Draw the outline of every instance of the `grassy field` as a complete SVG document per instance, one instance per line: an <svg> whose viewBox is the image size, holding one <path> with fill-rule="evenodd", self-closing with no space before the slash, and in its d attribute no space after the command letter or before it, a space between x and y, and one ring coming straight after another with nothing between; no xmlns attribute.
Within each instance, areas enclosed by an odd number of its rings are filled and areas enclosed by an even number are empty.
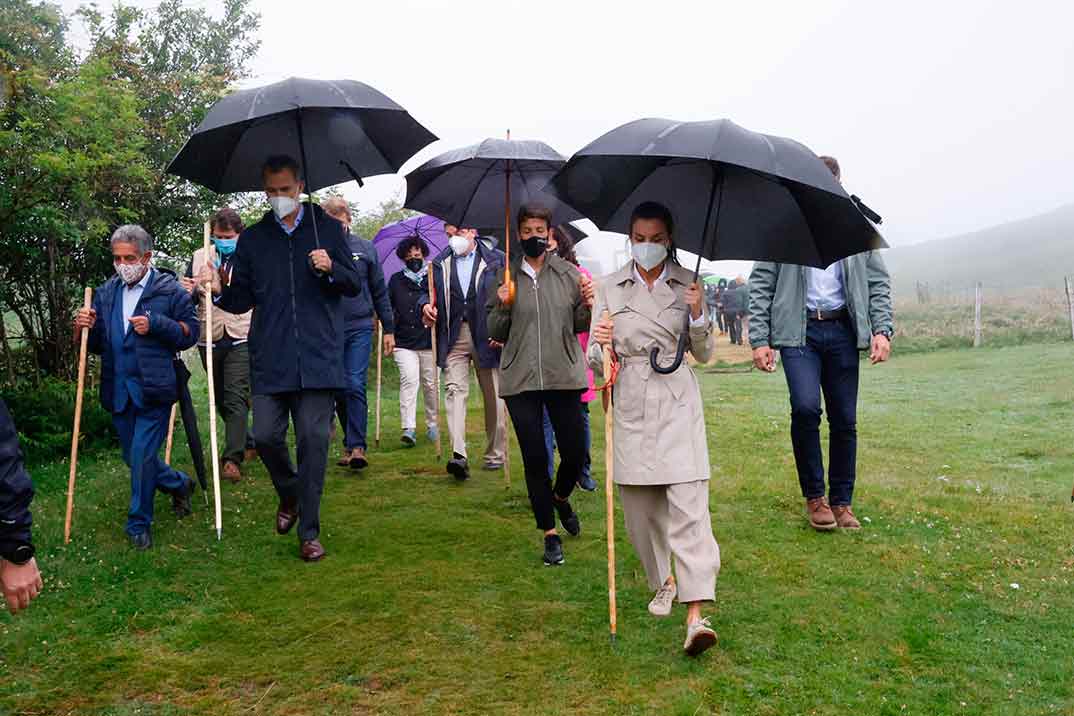
<svg viewBox="0 0 1074 716"><path fill-rule="evenodd" d="M37 540L47 591L25 616L0 616L0 714L684 714L1074 714L1074 556L1069 495L1074 475L1074 345L1051 345L902 355L880 368L863 367L857 512L866 528L857 534L815 534L804 523L789 444L786 388L781 375L701 374L711 437L713 515L724 564L712 617L721 642L699 661L681 656L682 610L661 621L645 613L648 592L621 524L618 528L619 640L613 648L607 637L603 493L577 497L583 536L566 541L567 565L556 570L540 566L540 535L532 526L516 450L512 485L505 490L502 475L479 472L463 486L445 476L427 443L409 451L398 446L394 393L385 390L385 441L363 476L332 467L322 512L327 560L311 566L297 560L295 539L272 532L274 494L263 470L255 469L242 485L224 485L225 534L218 544L199 492L196 515L178 524L160 497L154 550L138 555L126 546L122 530L129 487L118 455L93 456L81 467L73 544L61 545L66 464L35 468ZM602 480L602 412L594 408L596 468ZM476 437L480 422L475 389L470 428Z"/></svg>

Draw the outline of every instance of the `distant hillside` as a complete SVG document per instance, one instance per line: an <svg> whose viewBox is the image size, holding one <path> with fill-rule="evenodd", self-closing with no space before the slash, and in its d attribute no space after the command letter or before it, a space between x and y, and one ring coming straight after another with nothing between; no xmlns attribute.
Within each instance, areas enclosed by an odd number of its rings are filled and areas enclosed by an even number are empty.
<svg viewBox="0 0 1074 716"><path fill-rule="evenodd" d="M885 260L893 275L897 295L904 297L913 296L917 282L928 282L934 294L943 286L958 290L982 281L988 289L1005 291L1023 288L1062 287L1064 274L1074 276L1074 203L1045 214L993 227L969 234L891 249L885 253Z"/></svg>

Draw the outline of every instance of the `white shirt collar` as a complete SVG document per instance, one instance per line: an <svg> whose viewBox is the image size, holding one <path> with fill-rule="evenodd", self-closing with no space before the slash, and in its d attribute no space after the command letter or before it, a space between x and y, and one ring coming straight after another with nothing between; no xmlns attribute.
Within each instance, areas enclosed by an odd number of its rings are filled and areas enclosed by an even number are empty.
<svg viewBox="0 0 1074 716"><path fill-rule="evenodd" d="M132 291L137 288L144 290L150 278L153 268L150 266L141 279L136 284L132 286L124 284L125 290Z"/></svg>
<svg viewBox="0 0 1074 716"><path fill-rule="evenodd" d="M633 270L633 275L635 282L642 284L649 288L648 284L642 276L637 266L636 262L632 262ZM668 276L668 269L667 262L665 260L661 274L658 277L653 283L654 287L655 284L666 280Z"/></svg>

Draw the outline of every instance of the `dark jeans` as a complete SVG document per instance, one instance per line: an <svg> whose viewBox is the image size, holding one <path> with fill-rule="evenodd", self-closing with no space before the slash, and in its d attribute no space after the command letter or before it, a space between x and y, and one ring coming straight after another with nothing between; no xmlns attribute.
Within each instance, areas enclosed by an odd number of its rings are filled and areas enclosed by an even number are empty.
<svg viewBox="0 0 1074 716"><path fill-rule="evenodd" d="M158 490L170 494L183 487L188 476L167 466L158 455L167 433L171 405L138 408L133 401L129 401L124 412L113 414L113 422L119 437L123 459L130 469L131 494L126 531L129 535L144 533L153 522L155 492Z"/></svg>
<svg viewBox="0 0 1074 716"><path fill-rule="evenodd" d="M737 312L726 312L723 314L725 324L730 335L730 342L733 344L742 344L742 314Z"/></svg>
<svg viewBox="0 0 1074 716"><path fill-rule="evenodd" d="M366 448L368 418L367 385L367 377L372 347L373 327L348 330L345 335L344 346L344 367L347 384L345 390L337 395L335 403L340 422L344 429L343 446L349 450L356 448Z"/></svg>
<svg viewBox="0 0 1074 716"><path fill-rule="evenodd" d="M584 460L585 446L580 405L581 390L549 390L545 391L530 391L503 397L515 430L523 460L528 493L538 528L545 531L555 528L556 522L552 494L561 499L567 499L573 491ZM553 488L548 471L548 456L542 428L544 410L550 418L556 440L560 448L561 461Z"/></svg>
<svg viewBox="0 0 1074 716"><path fill-rule="evenodd" d="M585 435L585 454L582 469L578 479L588 478L591 473L591 440L588 403L580 402ZM554 460L554 455L556 448L556 443L551 421L546 408L543 414L543 425L544 437L548 459L548 475L551 480L555 475Z"/></svg>
<svg viewBox="0 0 1074 716"><path fill-rule="evenodd" d="M829 454L829 501L832 506L851 505L856 472L856 413L860 358L853 329L848 320L822 321L810 319L807 326L807 341L803 348L782 348L781 357L790 395L792 444L802 493L807 500L825 495L824 468L820 439L821 393L827 410L830 433Z"/></svg>
<svg viewBox="0 0 1074 716"><path fill-rule="evenodd" d="M249 355L247 343L223 348L213 347L214 381L216 407L225 425L225 448L222 455L223 459L240 465L243 461L245 448L254 448L254 441L249 426L250 391ZM198 346L203 368L206 366L206 355L204 346Z"/></svg>
<svg viewBox="0 0 1074 716"><path fill-rule="evenodd" d="M259 456L269 472L280 499L298 499L300 514L298 537L303 541L317 539L319 532L319 507L324 484L335 390L306 390L286 393L253 396L253 430ZM295 426L297 470L291 460L287 439L288 426L292 419Z"/></svg>

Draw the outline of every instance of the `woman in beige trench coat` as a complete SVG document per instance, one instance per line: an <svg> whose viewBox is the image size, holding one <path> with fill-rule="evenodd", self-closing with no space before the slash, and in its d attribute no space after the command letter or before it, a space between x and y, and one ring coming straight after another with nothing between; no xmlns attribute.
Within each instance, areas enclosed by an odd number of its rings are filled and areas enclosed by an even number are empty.
<svg viewBox="0 0 1074 716"><path fill-rule="evenodd" d="M655 595L647 608L655 616L669 616L675 597L687 606L687 636L684 648L689 655L698 655L714 644L717 636L701 613L702 603L714 601L716 576L720 566L719 548L712 532L708 498L709 462L703 408L697 379L686 361L670 375L653 372L648 356L655 346L666 364L674 354L687 310L690 314L689 351L698 362L708 361L714 345L702 294L691 273L673 260L673 217L663 205L648 201L635 208L631 220L630 246L633 260L620 270L600 280L594 308L588 359L595 372L602 372L602 353L610 344L621 364L614 390L614 478L619 490L628 532Z"/></svg>

